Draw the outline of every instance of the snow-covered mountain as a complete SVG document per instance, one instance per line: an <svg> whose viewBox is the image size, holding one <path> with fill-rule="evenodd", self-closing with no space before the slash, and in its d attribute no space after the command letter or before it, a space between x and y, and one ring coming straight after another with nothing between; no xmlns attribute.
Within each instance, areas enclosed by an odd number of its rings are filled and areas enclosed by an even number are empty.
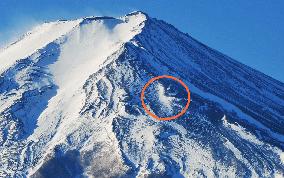
<svg viewBox="0 0 284 178"><path fill-rule="evenodd" d="M233 177L282 177L284 172L284 84L234 60L182 33L171 25L140 12L134 12L120 18L104 17L91 17L70 21L61 21L46 23L35 28L15 43L0 51L0 177L67 177ZM140 94L144 85L152 78L161 75L170 75L180 79L188 86L191 92L191 103L186 113L178 119L167 121L158 121L147 114L141 105ZM173 115L184 106L186 99L186 92L173 81L164 79L158 81L149 88L145 100L152 112L161 116Z"/></svg>

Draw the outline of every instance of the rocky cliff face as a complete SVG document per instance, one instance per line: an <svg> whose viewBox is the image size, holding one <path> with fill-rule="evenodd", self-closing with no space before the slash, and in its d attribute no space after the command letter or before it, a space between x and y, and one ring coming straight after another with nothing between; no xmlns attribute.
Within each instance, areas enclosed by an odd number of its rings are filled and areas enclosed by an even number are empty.
<svg viewBox="0 0 284 178"><path fill-rule="evenodd" d="M246 66L210 48L162 21L152 18L141 12L135 12L120 18L102 17L92 17L71 21L60 21L41 25L30 32L17 42L4 49L0 53L0 176L25 177L187 177L271 177L284 174L284 117L284 84ZM191 92L191 103L186 113L180 118L170 121L158 121L147 115L141 105L140 94L143 87L151 78L159 75L170 75L180 79L187 84ZM160 116L171 116L181 110L186 102L186 91L173 80L162 79L154 83L146 92L145 100L150 110Z"/></svg>

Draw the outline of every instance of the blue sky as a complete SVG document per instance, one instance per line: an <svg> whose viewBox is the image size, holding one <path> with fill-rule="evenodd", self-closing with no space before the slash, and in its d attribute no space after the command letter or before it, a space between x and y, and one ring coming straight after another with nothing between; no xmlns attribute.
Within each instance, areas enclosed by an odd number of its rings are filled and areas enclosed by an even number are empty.
<svg viewBox="0 0 284 178"><path fill-rule="evenodd" d="M273 0L269 1L265 0L209 0L183 0L177 1L157 0L153 1L117 0L72 0L20 0L0 0L0 47L17 39L20 35L34 26L45 21L51 21L59 19L72 19L85 16L99 15L116 16L120 16L135 10L141 10L147 13L152 17L164 20L209 46L218 50L237 60L277 79L284 82L284 10L284 0Z"/></svg>

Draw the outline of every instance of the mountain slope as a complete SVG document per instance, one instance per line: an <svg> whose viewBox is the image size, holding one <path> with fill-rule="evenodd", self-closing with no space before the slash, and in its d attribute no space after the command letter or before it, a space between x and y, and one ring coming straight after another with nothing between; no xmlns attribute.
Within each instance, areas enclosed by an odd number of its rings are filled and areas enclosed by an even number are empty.
<svg viewBox="0 0 284 178"><path fill-rule="evenodd" d="M42 30L34 30L21 40L0 52L1 69L0 86L0 126L1 130L0 141L0 176L30 177L74 177L78 176L95 177L205 177L269 177L284 174L283 154L284 144L283 128L284 124L284 84L246 66L202 44L166 23L152 18L141 12L135 12L120 18L102 17L91 17L74 21L54 22L52 26L45 29L46 24L37 28ZM141 89L151 78L160 75L171 75L181 79L187 84L191 92L191 104L185 115L173 121L157 121L146 114L141 105L140 96ZM183 106L184 93L173 81L161 80L148 90L148 95L159 93L146 99L151 110L165 116ZM37 41L44 38L44 40L33 46Z"/></svg>

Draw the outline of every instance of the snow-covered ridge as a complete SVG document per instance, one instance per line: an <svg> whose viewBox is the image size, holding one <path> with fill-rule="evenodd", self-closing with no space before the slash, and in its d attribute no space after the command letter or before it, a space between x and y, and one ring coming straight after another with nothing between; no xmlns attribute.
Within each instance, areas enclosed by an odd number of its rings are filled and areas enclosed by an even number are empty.
<svg viewBox="0 0 284 178"><path fill-rule="evenodd" d="M80 26L72 30L66 37L66 42L62 45L60 54L57 62L50 67L52 72L59 87L59 89L63 88L71 89L77 86L82 86L84 81L93 73L99 70L99 67L106 61L109 56L118 51L123 47L123 44L129 41L143 29L143 22L147 19L141 14L136 14L134 15L130 15L120 18L101 17L87 18L83 19L80 23ZM66 66L68 66L68 70L66 70Z"/></svg>
<svg viewBox="0 0 284 178"><path fill-rule="evenodd" d="M80 19L72 20L59 20L55 22L50 22L39 25L35 27L29 32L28 32L18 41L1 50L0 53L0 58L1 64L0 69L0 73L2 73L6 70L18 60L23 59L30 56L38 50L43 48L48 44L71 32L75 27L79 25L83 25L84 23L102 20L112 20L119 19L127 21L130 20L132 24L128 24L129 26L133 25L133 27L137 25L147 19L147 15L141 12L137 11L129 14L123 17L118 18L110 17L102 16L104 17L88 17ZM121 35L131 35L131 33L125 32L126 33Z"/></svg>
<svg viewBox="0 0 284 178"><path fill-rule="evenodd" d="M81 20L76 20L72 21L61 21L55 22L45 23L42 25L35 27L33 30L23 37L23 39L13 44L4 50L0 52L0 58L1 64L0 69L0 73L2 73L10 67L18 60L23 59L31 55L48 44L52 42L61 36L65 35L67 33L80 23Z"/></svg>

